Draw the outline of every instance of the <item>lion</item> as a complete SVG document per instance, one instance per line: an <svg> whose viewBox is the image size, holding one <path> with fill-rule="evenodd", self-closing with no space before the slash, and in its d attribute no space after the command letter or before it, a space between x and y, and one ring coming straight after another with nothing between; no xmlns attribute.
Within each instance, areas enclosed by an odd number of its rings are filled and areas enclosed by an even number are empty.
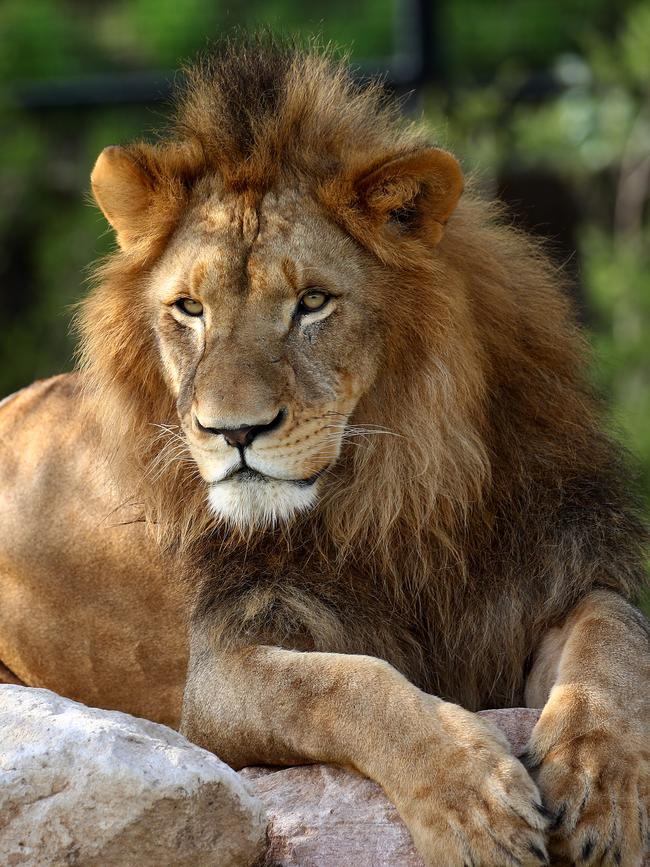
<svg viewBox="0 0 650 867"><path fill-rule="evenodd" d="M77 315L81 354L77 372L41 382L8 399L1 409L0 655L3 680L51 688L76 699L165 721L234 766L331 762L354 768L378 782L398 809L427 865L523 865L549 863L640 865L648 832L650 713L648 624L635 605L644 584L643 553L647 538L620 450L601 430L598 403L587 384L585 344L574 323L561 276L538 247L467 188L456 157L432 143L424 125L406 122L378 84L359 84L331 53L261 38L227 41L189 70L176 98L176 116L165 137L102 151L91 175L93 195L118 238ZM520 705L543 708L522 762L476 710Z"/></svg>

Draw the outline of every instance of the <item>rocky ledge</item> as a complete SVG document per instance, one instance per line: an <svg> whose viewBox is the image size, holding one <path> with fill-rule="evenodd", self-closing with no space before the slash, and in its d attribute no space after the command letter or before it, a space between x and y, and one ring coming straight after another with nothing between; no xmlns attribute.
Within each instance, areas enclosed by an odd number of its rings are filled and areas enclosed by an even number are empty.
<svg viewBox="0 0 650 867"><path fill-rule="evenodd" d="M376 784L358 774L327 765L275 769L247 768L238 775L217 758L166 727L120 713L89 708L45 690L6 685L0 687L0 864L4 867L49 867L56 864L95 867L298 867L423 867L406 830L393 807ZM525 709L484 712L506 734L516 755L521 753L539 713Z"/></svg>
<svg viewBox="0 0 650 867"><path fill-rule="evenodd" d="M265 854L267 820L261 802L237 774L213 755L198 748L170 728L121 713L93 709L41 689L0 685L0 864L4 867L46 867L62 865L85 867L234 867L252 864Z"/></svg>

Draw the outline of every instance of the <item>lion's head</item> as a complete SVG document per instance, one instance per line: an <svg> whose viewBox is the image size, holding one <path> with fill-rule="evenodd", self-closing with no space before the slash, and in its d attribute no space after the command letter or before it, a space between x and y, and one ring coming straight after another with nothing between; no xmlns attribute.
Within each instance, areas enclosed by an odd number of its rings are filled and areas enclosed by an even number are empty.
<svg viewBox="0 0 650 867"><path fill-rule="evenodd" d="M455 158L429 144L421 131L405 124L384 101L379 87L360 88L328 56L286 51L265 42L233 49L190 72L171 138L159 144L105 149L91 174L94 196L116 232L121 249L104 268L102 285L86 305L82 326L91 371L99 372L105 386L138 395L124 416L149 414L150 424L178 424L175 443L190 450L214 514L241 527L279 523L313 507L328 488L341 483L334 471L345 443L378 435L392 412L386 401L402 402L401 386L386 376L391 368L403 377L422 363L421 322L450 315L443 286L436 299L422 284L423 272L435 270L435 250L462 191L462 176ZM437 357L441 370L448 370L445 357Z"/></svg>

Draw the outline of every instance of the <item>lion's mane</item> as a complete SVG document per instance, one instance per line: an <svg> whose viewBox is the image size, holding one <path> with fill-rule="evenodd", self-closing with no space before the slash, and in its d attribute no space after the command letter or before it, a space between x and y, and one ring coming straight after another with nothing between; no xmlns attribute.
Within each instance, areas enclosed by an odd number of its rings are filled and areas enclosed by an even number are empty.
<svg viewBox="0 0 650 867"><path fill-rule="evenodd" d="M356 218L348 180L355 170L428 143L426 129L405 122L379 85L361 86L326 52L298 49L263 39L225 44L188 73L177 97L176 119L168 137L155 144L135 143L129 150L151 177L158 195L139 246L113 254L98 268L95 288L83 304L78 318L87 398L100 419L121 485L143 504L143 516L165 549L174 552L194 594L195 617L209 617L218 640L255 640L316 649L369 653L390 660L417 684L471 707L521 702L525 660L541 635L593 587L607 587L634 599L642 580L643 529L631 503L617 448L599 431L595 402L585 382L583 342L573 324L559 273L531 241L502 222L497 211L466 192L436 249L405 233L392 241L370 234ZM217 171L230 189L242 192L303 180L325 209L382 263L384 278L394 287L389 346L381 376L355 412L354 423L386 430L346 446L316 510L286 527L246 537L217 525L206 507L204 486L179 443L169 449L157 425L174 425L174 407L161 377L158 351L141 302L143 278L188 204L201 194L201 178Z"/></svg>

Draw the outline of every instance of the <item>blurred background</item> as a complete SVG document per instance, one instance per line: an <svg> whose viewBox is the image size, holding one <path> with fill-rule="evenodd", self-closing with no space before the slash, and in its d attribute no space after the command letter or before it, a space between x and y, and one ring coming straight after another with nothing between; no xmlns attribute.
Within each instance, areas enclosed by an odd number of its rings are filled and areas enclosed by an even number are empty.
<svg viewBox="0 0 650 867"><path fill-rule="evenodd" d="M570 273L576 310L594 346L593 381L606 400L608 423L638 458L646 506L650 510L650 15L650 0L363 0L111 0L1 0L0 11L0 397L36 379L71 367L74 346L69 334L70 305L84 293L89 264L113 242L100 215L87 201L89 171L103 146L147 135L164 121L174 68L234 25L250 28L266 24L279 32L315 34L349 48L360 75L383 74L388 87L404 97L405 111L426 116L439 142L453 149L487 194L500 196L511 208L514 220L548 239L552 256Z"/></svg>

